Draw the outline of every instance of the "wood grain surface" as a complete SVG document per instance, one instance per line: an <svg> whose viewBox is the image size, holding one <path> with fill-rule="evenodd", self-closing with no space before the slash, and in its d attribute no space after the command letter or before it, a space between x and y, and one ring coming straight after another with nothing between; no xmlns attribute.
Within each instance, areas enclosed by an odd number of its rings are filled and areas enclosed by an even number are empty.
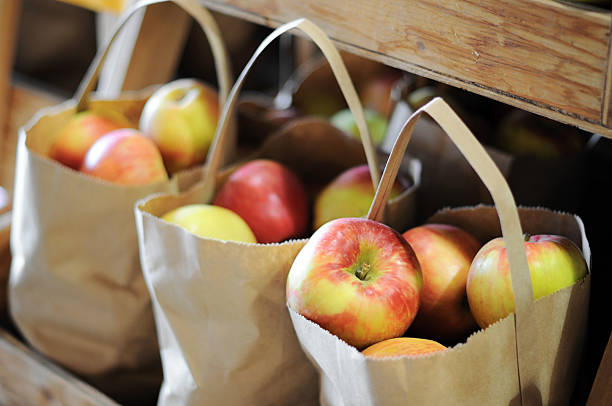
<svg viewBox="0 0 612 406"><path fill-rule="evenodd" d="M608 121L608 110L604 98L608 73L609 37L611 18L610 12L576 7L550 0L462 0L458 1L410 0L388 0L382 3L366 0L199 0L203 4L213 9L274 27L298 17L305 17L320 25L339 47L372 59L480 94L553 119L612 137L612 130L602 124Z"/></svg>
<svg viewBox="0 0 612 406"><path fill-rule="evenodd" d="M35 406L54 405L77 406L117 406L118 404L100 392L84 383L51 363L46 359L28 348L9 334L0 328L0 404L7 406Z"/></svg>

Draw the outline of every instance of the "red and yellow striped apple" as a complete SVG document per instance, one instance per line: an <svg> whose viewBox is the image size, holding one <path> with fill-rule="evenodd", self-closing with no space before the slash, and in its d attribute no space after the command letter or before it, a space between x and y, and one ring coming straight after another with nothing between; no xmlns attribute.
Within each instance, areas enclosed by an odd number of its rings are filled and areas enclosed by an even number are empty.
<svg viewBox="0 0 612 406"><path fill-rule="evenodd" d="M214 198L213 205L224 207L234 212L244 219L251 229L260 243L271 243L302 236L306 233L308 225L308 200L303 184L297 176L291 170L277 162L263 159L251 161L239 167L227 180Z"/></svg>
<svg viewBox="0 0 612 406"><path fill-rule="evenodd" d="M484 328L514 312L514 297L512 289L509 266L504 239L500 237L490 241L482 247L476 255L469 270L467 285L467 292L470 308L479 326ZM572 241L565 237L556 235L534 235L527 237L524 244L532 283L534 301L573 284L584 277L587 272L587 264L580 250Z"/></svg>
<svg viewBox="0 0 612 406"><path fill-rule="evenodd" d="M80 168L87 152L94 143L102 136L114 130L125 128L133 128L133 125L127 119L118 113L112 116L113 117L90 111L84 111L75 114L59 132L53 142L48 153L50 158L76 170Z"/></svg>
<svg viewBox="0 0 612 406"><path fill-rule="evenodd" d="M373 344L362 351L362 354L371 358L381 358L406 355L418 355L445 350L445 346L433 340L410 337L399 337L386 340Z"/></svg>
<svg viewBox="0 0 612 406"><path fill-rule="evenodd" d="M367 215L370 206L375 196L375 192L372 182L369 169L367 165L362 165L350 168L343 172L334 179L318 194L314 204L314 229L318 229L322 225L331 220L344 217L361 217ZM396 197L404 191L405 187L397 180L396 180L389 195L389 199Z"/></svg>
<svg viewBox="0 0 612 406"><path fill-rule="evenodd" d="M139 121L139 129L154 141L161 153L167 169L172 173L204 162L210 145L213 140L220 112L219 108L217 91L204 83L193 79L179 79L163 85L150 96L145 105Z"/></svg>
<svg viewBox="0 0 612 406"><path fill-rule="evenodd" d="M477 239L464 230L454 226L442 224L427 224L407 230L403 235L414 251L421 266L424 281L424 285L419 312L410 329L410 334L428 338L432 338L447 343L454 343L465 338L478 327L470 311L467 300L466 289L467 276L473 259L482 245Z"/></svg>
<svg viewBox="0 0 612 406"><path fill-rule="evenodd" d="M286 291L288 305L294 310L351 345L361 349L379 341L401 336L411 324L418 310L423 282L420 267L415 254L402 236L386 225L364 218L342 218L328 222L316 231L295 258L287 278Z"/></svg>
<svg viewBox="0 0 612 406"><path fill-rule="evenodd" d="M160 153L153 142L135 129L119 129L111 132L98 139L92 146L88 152L81 168L81 172L114 183L126 185L141 185L161 182L168 179Z"/></svg>

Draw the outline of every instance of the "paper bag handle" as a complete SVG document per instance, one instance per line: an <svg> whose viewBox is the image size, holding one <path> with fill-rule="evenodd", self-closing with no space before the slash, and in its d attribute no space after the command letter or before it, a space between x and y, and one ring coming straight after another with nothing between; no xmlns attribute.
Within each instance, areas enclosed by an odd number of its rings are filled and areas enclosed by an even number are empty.
<svg viewBox="0 0 612 406"><path fill-rule="evenodd" d="M88 107L89 96L95 85L111 46L126 23L137 11L150 5L167 2L173 3L180 7L196 20L204 32L210 44L214 60L219 86L219 110L223 106L229 92L231 76L228 55L216 21L208 11L194 0L142 0L133 5L130 9L121 15L113 34L105 46L97 54L77 90L74 98L78 100L76 108L76 112L85 111Z"/></svg>
<svg viewBox="0 0 612 406"><path fill-rule="evenodd" d="M315 42L328 60L333 72L356 122L360 133L374 188L378 185L380 177L375 150L369 133L362 106L350 77L338 51L323 31L309 20L301 18L280 26L265 38L256 50L244 68L231 90L226 104L224 105L214 139L207 158L208 164L205 168L203 186L200 190L197 200L206 203L212 200L215 189L215 179L222 160L224 147L227 137L229 121L237 101L237 96L243 85L246 76L257 59L266 48L277 38L284 33L293 29L299 29Z"/></svg>
<svg viewBox="0 0 612 406"><path fill-rule="evenodd" d="M521 355L527 353L518 349L529 344L519 336L519 332L523 331L519 324L528 317L529 307L533 301L533 292L521 226L517 208L511 191L503 175L480 143L462 121L443 99L437 97L418 110L405 122L391 152L368 214L368 219L381 221L384 207L416 123L423 112L427 113L446 133L456 145L488 189L493 199L500 220L502 233L507 249L515 307L515 332L517 343L517 360L520 367L524 360ZM519 385L527 380L521 378L521 370L519 366Z"/></svg>

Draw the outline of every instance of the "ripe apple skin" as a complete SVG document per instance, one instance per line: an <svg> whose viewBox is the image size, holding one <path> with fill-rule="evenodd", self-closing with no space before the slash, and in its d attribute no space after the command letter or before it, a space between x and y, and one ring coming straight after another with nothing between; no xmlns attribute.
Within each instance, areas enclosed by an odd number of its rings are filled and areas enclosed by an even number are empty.
<svg viewBox="0 0 612 406"><path fill-rule="evenodd" d="M308 201L304 186L298 177L286 167L274 161L261 159L248 162L237 169L228 179L216 195L213 204L219 206L224 207L234 212L244 219L251 229L260 243L271 243L302 236L306 232L308 224Z"/></svg>
<svg viewBox="0 0 612 406"><path fill-rule="evenodd" d="M200 237L213 238L221 240L242 242L249 243L257 243L255 236L246 223L240 216L225 208L212 205L202 204L192 204L177 208L163 215L162 220L175 224Z"/></svg>
<svg viewBox="0 0 612 406"><path fill-rule="evenodd" d="M445 346L433 340L410 337L399 337L386 340L373 344L362 351L362 354L371 358L381 358L406 355L418 355L445 350Z"/></svg>
<svg viewBox="0 0 612 406"><path fill-rule="evenodd" d="M94 143L87 154L80 170L84 173L113 183L127 185L142 185L166 181L168 177L159 151L152 141L134 129L119 129L106 134Z"/></svg>
<svg viewBox="0 0 612 406"><path fill-rule="evenodd" d="M374 110L365 108L364 111L366 121L374 146L380 146L385 136L387 125L387 119L378 112ZM343 131L360 140L360 133L352 113L349 109L344 109L335 113L330 119L331 124Z"/></svg>
<svg viewBox="0 0 612 406"><path fill-rule="evenodd" d="M424 286L421 299L421 306L414 322L411 326L409 333L421 337L433 338L445 343L454 343L465 338L478 327L468 305L466 290L467 276L473 259L482 244L474 237L464 230L454 226L442 224L427 224L407 230L403 235L414 251L421 266L424 282Z"/></svg>
<svg viewBox="0 0 612 406"><path fill-rule="evenodd" d="M132 128L133 126L127 119L122 117L118 114L112 118L90 111L84 111L75 114L60 131L51 145L49 152L49 157L71 168L78 170L81 166L87 152L94 143L102 136L112 131L123 128Z"/></svg>
<svg viewBox="0 0 612 406"><path fill-rule="evenodd" d="M388 74L381 76L377 76L365 82L359 89L359 94L364 106L368 109L376 111L386 118L390 117L393 109L394 103L391 96L394 86L401 77L399 74Z"/></svg>
<svg viewBox="0 0 612 406"><path fill-rule="evenodd" d="M471 310L479 326L484 328L514 312L514 304L510 273L504 239L500 237L490 241L481 248L474 258L468 275L467 286L467 294ZM535 300L571 285L585 276L587 271L587 265L578 247L570 240L562 236L550 235L532 235L524 243L531 277L534 299Z"/></svg>
<svg viewBox="0 0 612 406"><path fill-rule="evenodd" d="M167 169L172 173L204 162L209 148L214 136L219 116L218 96L216 90L202 82L192 79L179 79L163 85L152 94L144 106L139 123L139 129L154 141L161 153Z"/></svg>
<svg viewBox="0 0 612 406"><path fill-rule="evenodd" d="M314 205L314 228L317 229L322 225L331 220L344 217L361 217L367 215L370 206L375 196L375 191L372 184L369 168L366 164L347 169L333 180L317 195ZM396 180L389 195L390 200L400 195L405 189L400 181Z"/></svg>
<svg viewBox="0 0 612 406"><path fill-rule="evenodd" d="M535 115L522 110L514 110L502 120L494 145L506 152L515 155L530 155L545 159L562 159L566 157L576 156L583 148L585 138L579 130Z"/></svg>
<svg viewBox="0 0 612 406"><path fill-rule="evenodd" d="M359 218L342 218L328 222L316 231L298 254L288 274L286 292L288 305L297 312L356 348L362 349L374 343L387 339L401 336L411 324L418 310L423 281L419 264L413 251L400 234L386 225L371 220Z"/></svg>

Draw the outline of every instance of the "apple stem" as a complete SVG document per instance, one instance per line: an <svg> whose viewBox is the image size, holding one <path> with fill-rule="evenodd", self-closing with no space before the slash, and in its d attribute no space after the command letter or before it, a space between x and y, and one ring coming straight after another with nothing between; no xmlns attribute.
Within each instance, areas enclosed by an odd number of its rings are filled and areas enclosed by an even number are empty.
<svg viewBox="0 0 612 406"><path fill-rule="evenodd" d="M527 242L528 242L531 236L532 235L528 233L524 233L523 236L524 241Z"/></svg>
<svg viewBox="0 0 612 406"><path fill-rule="evenodd" d="M361 280L365 280L366 275L367 275L371 268L371 265L368 263L364 263L358 268L356 272L356 276Z"/></svg>

